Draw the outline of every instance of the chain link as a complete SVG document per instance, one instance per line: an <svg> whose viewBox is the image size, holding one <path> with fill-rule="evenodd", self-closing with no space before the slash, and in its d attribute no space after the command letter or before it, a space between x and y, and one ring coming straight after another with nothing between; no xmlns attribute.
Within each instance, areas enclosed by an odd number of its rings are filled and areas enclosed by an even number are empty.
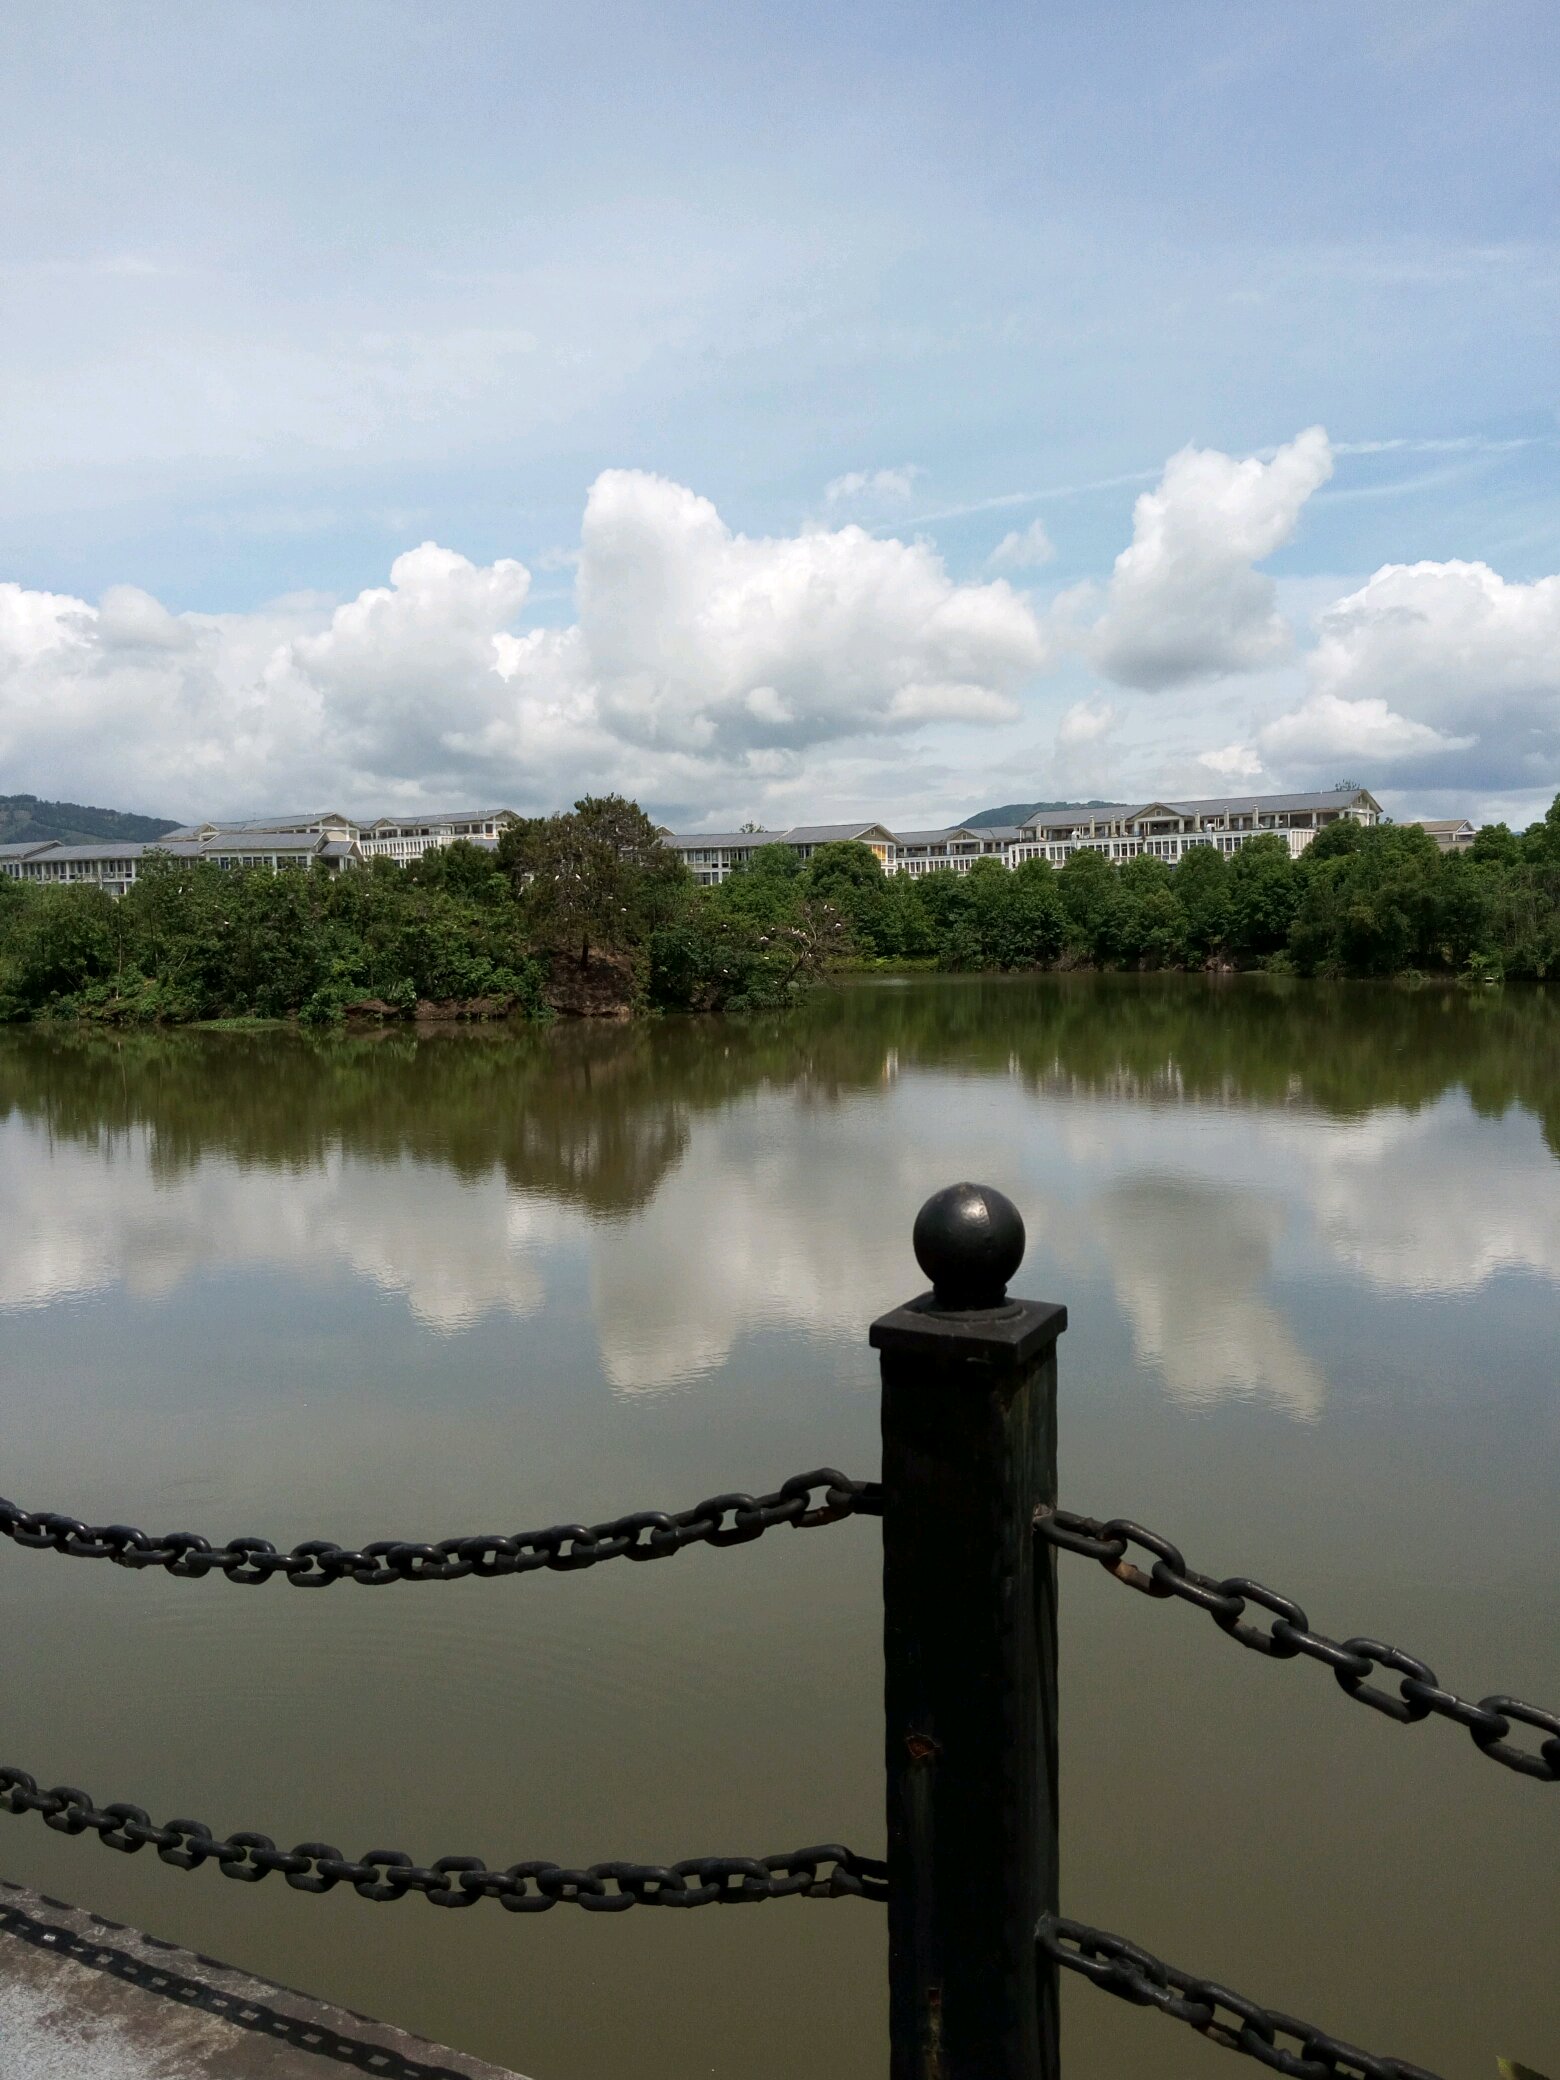
<svg viewBox="0 0 1560 2080"><path fill-rule="evenodd" d="M446 1856L422 1867L403 1851L376 1849L353 1861L331 1844L310 1841L283 1851L265 1834L245 1830L218 1837L202 1822L179 1818L158 1827L140 1807L118 1801L98 1809L86 1792L69 1785L40 1790L31 1774L0 1765L0 1809L15 1815L38 1813L52 1830L74 1836L93 1831L104 1845L130 1855L152 1845L162 1861L185 1872L213 1861L227 1879L254 1884L279 1871L291 1888L316 1895L348 1883L361 1897L378 1902L397 1901L414 1891L441 1908L464 1908L490 1897L511 1913L540 1913L565 1903L596 1912L620 1912L640 1904L683 1908L764 1901L796 1896L887 1898L886 1865L833 1843L761 1858L695 1857L667 1866L614 1861L575 1869L535 1860L493 1870L478 1857Z"/></svg>
<svg viewBox="0 0 1560 2080"><path fill-rule="evenodd" d="M1036 1932L1037 1962L1047 1959L1090 1980L1097 1987L1136 2005L1150 2007L1185 2023L1217 2044L1252 2058L1292 2080L1439 2080L1429 2070L1395 2058L1378 2056L1347 2044L1307 2022L1265 2007L1213 1981L1200 1978L1168 1964L1125 1939L1065 1918L1046 1916Z"/></svg>
<svg viewBox="0 0 1560 2080"><path fill-rule="evenodd" d="M1514 1771L1546 1783L1560 1781L1560 1716L1506 1695L1491 1695L1473 1703L1444 1688L1430 1665L1395 1647L1364 1636L1338 1641L1313 1629L1302 1606L1246 1577L1213 1578L1188 1568L1178 1548L1162 1536L1126 1519L1100 1521L1063 1510L1036 1512L1036 1533L1053 1547L1097 1561L1114 1578L1153 1599L1177 1598L1208 1614L1218 1626L1245 1647L1273 1659L1310 1658L1329 1668L1346 1695L1400 1724L1413 1724L1433 1715L1465 1728L1481 1752ZM1510 1737L1518 1724L1544 1736L1535 1749L1516 1744ZM1395 1691L1367 1681L1379 1669L1401 1678ZM1132 1546L1153 1557L1147 1570L1126 1557ZM1253 1605L1270 1615L1271 1623L1249 1622L1246 1615Z"/></svg>
<svg viewBox="0 0 1560 2080"><path fill-rule="evenodd" d="M137 1569L159 1567L175 1577L199 1579L216 1572L244 1585L260 1585L281 1574L295 1587L319 1589L346 1579L368 1587L398 1582L493 1578L541 1570L577 1571L620 1557L639 1562L667 1558L696 1543L722 1548L748 1543L779 1525L812 1529L858 1515L882 1515L881 1487L825 1468L790 1477L772 1494L723 1493L676 1513L644 1510L592 1526L569 1524L528 1532L455 1537L430 1544L380 1539L357 1550L314 1538L286 1551L259 1537L238 1537L219 1547L194 1532L173 1532L154 1537L128 1524L93 1526L53 1512L30 1512L0 1498L0 1534L20 1545Z"/></svg>

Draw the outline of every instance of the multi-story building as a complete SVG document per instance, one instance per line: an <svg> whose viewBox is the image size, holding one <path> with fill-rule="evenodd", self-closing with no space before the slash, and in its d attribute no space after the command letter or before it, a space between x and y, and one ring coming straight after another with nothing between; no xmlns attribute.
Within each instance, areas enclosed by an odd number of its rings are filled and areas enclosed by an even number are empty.
<svg viewBox="0 0 1560 2080"><path fill-rule="evenodd" d="M663 843L680 854L695 878L701 885L716 885L725 881L736 867L746 865L758 849L775 845L786 846L804 865L822 844L855 841L867 845L887 873L894 871L897 839L881 824L865 822L853 824L798 826L782 831L748 831L733 833L706 833L683 836L663 832Z"/></svg>
<svg viewBox="0 0 1560 2080"><path fill-rule="evenodd" d="M137 880L147 857L166 857L193 863L207 862L228 870L248 869L275 872L317 866L336 873L361 863L356 842L315 832L249 831L216 831L208 838L169 837L146 844L113 839L90 845L65 845L57 842L0 848L0 871L17 880L44 885L93 885L120 896Z"/></svg>
<svg viewBox="0 0 1560 2080"><path fill-rule="evenodd" d="M0 872L10 878L48 885L95 885L120 896L137 880L144 858L153 854L214 865L227 870L258 869L274 872L316 864L333 873L362 865L367 858L386 857L404 865L434 849L463 840L492 851L503 831L520 820L512 809L446 811L435 815L382 817L361 825L338 811L306 812L188 825L146 844L116 840L90 845L67 845L54 841L0 845Z"/></svg>
<svg viewBox="0 0 1560 2080"><path fill-rule="evenodd" d="M978 859L994 857L1006 865L1009 848L1025 835L1019 826L975 826L896 832L896 852L891 871L917 877L937 871L967 872Z"/></svg>
<svg viewBox="0 0 1560 2080"><path fill-rule="evenodd" d="M359 825L338 812L302 812L214 822L206 821L172 831L163 842L206 842L217 837L245 837L253 835L323 836L336 841L353 841L359 836Z"/></svg>
<svg viewBox="0 0 1560 2080"><path fill-rule="evenodd" d="M357 828L358 842L364 858L389 857L403 863L422 857L428 851L463 840L491 850L505 831L521 819L508 808L380 817Z"/></svg>
<svg viewBox="0 0 1560 2080"><path fill-rule="evenodd" d="M1138 805L1103 805L1087 810L1042 811L1026 821L1021 839L1009 849L1009 865L1039 856L1059 865L1078 851L1095 849L1116 863L1145 854L1175 864L1189 849L1206 844L1231 854L1258 836L1277 835L1285 839L1294 858L1330 823L1348 819L1369 826L1380 822L1381 805L1363 788L1322 793L1199 799Z"/></svg>
<svg viewBox="0 0 1560 2080"><path fill-rule="evenodd" d="M822 845L851 841L864 844L887 873L967 872L982 858L1012 867L1035 857L1060 865L1078 851L1097 851L1116 864L1144 854L1173 864L1194 847L1210 846L1231 854L1258 836L1279 835L1297 857L1322 828L1343 818L1373 826L1381 817L1380 805L1366 789L1320 793L1113 804L1039 812L1017 826L962 825L895 832L880 822L798 825L784 830L662 835L702 885L719 885L764 846L783 845L804 865ZM519 818L511 809L489 809L381 817L361 824L335 811L186 826L149 845L107 840L98 845L14 844L0 846L0 871L14 879L43 883L92 883L120 895L134 882L146 855L156 852L230 869L259 868L275 872L316 863L336 872L382 857L404 864L461 840L490 850ZM1447 821L1423 825L1445 850L1472 843L1472 824Z"/></svg>
<svg viewBox="0 0 1560 2080"><path fill-rule="evenodd" d="M1173 864L1196 846L1210 846L1231 854L1258 836L1279 835L1296 857L1326 825L1346 818L1372 826L1382 817L1379 802L1364 788L1319 793L1112 804L1037 813L1018 826L968 825L894 832L878 823L794 827L786 830L664 836L664 842L680 853L697 880L707 885L721 883L761 846L784 845L805 862L820 843L856 840L867 844L887 872L921 876L938 871L967 872L978 860L990 858L1010 867L1036 857L1061 865L1077 851L1098 851L1115 863L1145 854Z"/></svg>

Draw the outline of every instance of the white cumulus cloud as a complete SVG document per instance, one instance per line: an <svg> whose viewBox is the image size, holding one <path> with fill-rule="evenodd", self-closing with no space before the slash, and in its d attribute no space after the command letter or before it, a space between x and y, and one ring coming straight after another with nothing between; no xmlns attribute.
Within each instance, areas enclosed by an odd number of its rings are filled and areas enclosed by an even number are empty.
<svg viewBox="0 0 1560 2080"><path fill-rule="evenodd" d="M1200 754L1198 762L1223 779L1229 781L1251 781L1262 772L1262 757L1251 747L1236 743Z"/></svg>
<svg viewBox="0 0 1560 2080"><path fill-rule="evenodd" d="M1032 608L1004 581L956 584L931 545L879 539L854 525L769 539L731 531L710 502L670 480L632 471L606 471L591 487L583 520L572 625L523 629L531 574L512 558L482 566L430 541L395 558L388 580L339 605L303 597L241 615L173 614L147 593L116 587L97 604L0 584L0 762L41 790L165 806L178 815L338 799L346 807L452 793L548 806L590 787L617 786L659 802L697 804L794 778L803 755L824 744L892 736L930 724L1011 720L1017 692L1046 660L1046 639Z"/></svg>
<svg viewBox="0 0 1560 2080"><path fill-rule="evenodd" d="M1456 787L1537 800L1560 784L1560 576L1510 582L1483 562L1450 561L1383 566L1361 587L1321 610L1316 643L1306 660L1307 690L1299 705L1272 721L1258 735L1263 750L1303 778L1344 759L1372 761L1384 779L1421 787Z"/></svg>
<svg viewBox="0 0 1560 2080"><path fill-rule="evenodd" d="M1277 451L1269 462L1189 446L1170 458L1158 486L1135 501L1133 542L1117 557L1100 614L1083 637L1085 651L1105 675L1121 684L1154 691L1197 679L1259 669L1285 657L1292 646L1292 629L1278 610L1274 581L1252 567L1290 540L1305 502L1332 473L1332 452L1325 430L1314 426ZM1073 594L1063 610L1076 615L1089 604L1089 594Z"/></svg>
<svg viewBox="0 0 1560 2080"><path fill-rule="evenodd" d="M1396 761L1418 754L1466 750L1475 742L1473 736L1454 738L1391 710L1383 698L1368 697L1349 701L1329 692L1313 693L1299 709L1272 722L1259 733L1263 752L1274 760L1285 759L1305 766L1351 760Z"/></svg>

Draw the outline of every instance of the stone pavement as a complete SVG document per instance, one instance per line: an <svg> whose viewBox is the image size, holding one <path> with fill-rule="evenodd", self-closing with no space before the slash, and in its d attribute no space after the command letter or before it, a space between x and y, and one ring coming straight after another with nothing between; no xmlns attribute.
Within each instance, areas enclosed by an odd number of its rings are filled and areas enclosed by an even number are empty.
<svg viewBox="0 0 1560 2080"><path fill-rule="evenodd" d="M324 2080L329 2071L363 2072L387 2080L520 2080L520 2076L222 1965L0 1880L0 2080Z"/></svg>

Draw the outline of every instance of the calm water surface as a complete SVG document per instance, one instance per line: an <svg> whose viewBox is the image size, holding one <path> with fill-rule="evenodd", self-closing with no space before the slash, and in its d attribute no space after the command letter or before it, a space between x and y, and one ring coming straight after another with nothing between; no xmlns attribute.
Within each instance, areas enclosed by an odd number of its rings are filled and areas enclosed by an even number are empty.
<svg viewBox="0 0 1560 2080"><path fill-rule="evenodd" d="M429 1538L677 1505L823 1463L875 1472L877 1402L868 1321L918 1288L909 1224L929 1189L973 1174L1018 1200L1032 1239L1017 1289L1071 1308L1061 1355L1063 1499L1157 1525L1210 1572L1251 1572L1296 1596L1322 1628L1399 1640L1461 1690L1560 1698L1560 1015L1540 999L1069 978L853 986L784 1021L437 1036L0 1037L0 1490L29 1505L215 1535ZM183 1582L0 1549L0 1758L111 1798L294 1839L567 1862L761 1852L825 1838L881 1847L879 1595L875 1527L861 1522L639 1569L322 1595ZM1064 1905L1195 1968L1458 2079L1491 2080L1497 2051L1560 2072L1560 1792L1507 1775L1441 1723L1403 1730L1346 1702L1323 1670L1244 1656L1194 1612L1133 1597L1081 1562L1064 1573ZM508 1916L224 1884L0 1817L0 1873L550 2080L869 2075L884 2070L884 1921L869 1905L789 1902L746 1913ZM1222 2073L1223 2053L1079 1985L1066 2010L1069 2080Z"/></svg>

